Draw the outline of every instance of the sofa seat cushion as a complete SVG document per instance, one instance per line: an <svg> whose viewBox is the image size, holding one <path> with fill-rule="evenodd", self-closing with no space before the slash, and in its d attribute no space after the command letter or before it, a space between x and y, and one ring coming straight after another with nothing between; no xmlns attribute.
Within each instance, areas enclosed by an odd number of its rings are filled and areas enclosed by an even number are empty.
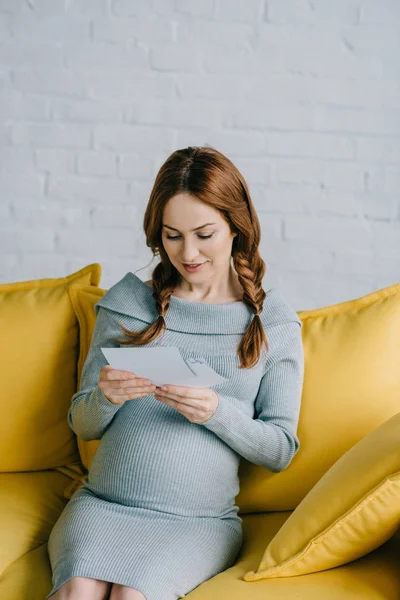
<svg viewBox="0 0 400 600"><path fill-rule="evenodd" d="M54 525L65 506L67 502L64 492L70 485L73 479L64 472L57 470L47 470L42 471L19 473L0 473L0 598L6 598L12 600L11 596L2 593L3 578L8 569L23 556L46 543L46 560L48 560L47 553L47 541Z"/></svg>
<svg viewBox="0 0 400 600"><path fill-rule="evenodd" d="M265 600L270 597L276 600L349 600L361 599L366 600L398 600L400 596L400 532L396 533L391 539L377 549L365 556L343 566L316 573L285 578L265 579L248 583L242 579L244 574L258 566L265 549L265 542L271 540L293 512L290 511L261 514L250 514L242 516L244 539L242 548L233 567L204 582L187 596L188 600L211 600L228 598L232 600Z"/></svg>
<svg viewBox="0 0 400 600"><path fill-rule="evenodd" d="M254 582L246 582L241 578L250 569L254 569L262 557L265 541L271 540L289 517L292 511L245 515L243 519L244 540L242 548L233 567L204 582L186 596L192 600L212 600L223 598L234 600L264 600L269 597L284 600L302 599L347 600L361 599L370 600L397 600L400 596L400 534L396 535L376 550L357 560L340 567L313 574L279 579L271 579ZM0 474L1 535L0 544L1 575L0 580L0 597L9 600L42 600L51 590L51 569L47 551L47 541L51 530L66 504L65 491L71 481L70 477L55 470L33 473Z"/></svg>
<svg viewBox="0 0 400 600"><path fill-rule="evenodd" d="M23 555L10 565L2 574L0 580L0 598L10 600L43 600L52 588L51 581L51 567L47 551L47 542L46 542Z"/></svg>

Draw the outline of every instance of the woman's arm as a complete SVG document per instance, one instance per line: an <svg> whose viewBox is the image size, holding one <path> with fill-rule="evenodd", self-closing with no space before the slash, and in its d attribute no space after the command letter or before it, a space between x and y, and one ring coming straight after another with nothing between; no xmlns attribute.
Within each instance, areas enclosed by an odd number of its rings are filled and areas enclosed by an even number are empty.
<svg viewBox="0 0 400 600"><path fill-rule="evenodd" d="M71 429L84 441L96 440L100 439L122 405L113 404L104 394L97 384L101 367L108 363L100 347L120 347L113 339L121 336L121 331L116 320L113 318L112 311L99 306L96 321L88 354L82 370L79 391L72 396L71 405L68 412L68 422Z"/></svg>
<svg viewBox="0 0 400 600"><path fill-rule="evenodd" d="M272 472L280 472L288 466L300 447L297 431L304 375L304 352L301 331L302 324L292 321L278 325L282 328L283 342L279 348L272 364L262 378L255 402L256 420L241 411L233 399L226 395L219 393L219 404L214 414L202 425L216 434L233 449L250 462L264 467Z"/></svg>

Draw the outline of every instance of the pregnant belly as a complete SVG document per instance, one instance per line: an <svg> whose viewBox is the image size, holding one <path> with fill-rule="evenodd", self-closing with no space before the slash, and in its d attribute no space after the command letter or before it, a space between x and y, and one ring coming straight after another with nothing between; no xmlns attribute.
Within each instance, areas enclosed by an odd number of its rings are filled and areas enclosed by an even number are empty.
<svg viewBox="0 0 400 600"><path fill-rule="evenodd" d="M89 487L98 495L113 502L190 516L222 516L233 513L235 497L239 491L238 469L240 456L216 435L200 425L192 423L172 407L161 403L151 396L135 401L129 401L120 410L103 436L91 466L88 478Z"/></svg>

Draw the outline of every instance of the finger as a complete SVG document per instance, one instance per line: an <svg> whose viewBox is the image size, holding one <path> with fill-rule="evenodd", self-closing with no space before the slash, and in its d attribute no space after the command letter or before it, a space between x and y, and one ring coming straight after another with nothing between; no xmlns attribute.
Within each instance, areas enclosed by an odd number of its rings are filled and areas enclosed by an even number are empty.
<svg viewBox="0 0 400 600"><path fill-rule="evenodd" d="M129 388L122 390L123 394L128 395L126 394L138 395L136 394L146 395L151 394L154 390L154 385L152 389L150 386L145 386L143 387L139 387Z"/></svg>
<svg viewBox="0 0 400 600"><path fill-rule="evenodd" d="M186 398L176 395L168 393L162 392L163 393L157 392L155 393L156 398L168 401L172 401L175 405L180 404L184 406L195 408L199 407L202 401L192 398Z"/></svg>
<svg viewBox="0 0 400 600"><path fill-rule="evenodd" d="M177 409L179 408L179 402L173 400L166 397L161 397L158 395L156 395L156 399L161 402L165 404L169 405Z"/></svg>
<svg viewBox="0 0 400 600"><path fill-rule="evenodd" d="M167 384L169 385L162 386L162 388L167 388L162 390L163 393L170 393L182 396L186 395L185 394L188 390L188 388L184 386L177 386L171 385Z"/></svg>
<svg viewBox="0 0 400 600"><path fill-rule="evenodd" d="M176 386L167 384L169 385L163 386L161 387L166 387L168 390L161 390L162 393L172 394L182 398L196 398L200 400L205 398L206 389L198 388L183 386Z"/></svg>
<svg viewBox="0 0 400 600"><path fill-rule="evenodd" d="M113 388L126 387L137 385L138 386L152 385L151 380L144 378L139 378L131 375L122 377L121 376L117 377L111 377L109 372L105 378L100 377L100 380L110 382ZM122 373L120 370L118 373Z"/></svg>
<svg viewBox="0 0 400 600"><path fill-rule="evenodd" d="M128 388L113 390L113 396L117 396L120 399L129 399L135 397L139 397L151 394L153 391L146 387L141 388L137 387L132 388Z"/></svg>
<svg viewBox="0 0 400 600"><path fill-rule="evenodd" d="M110 391L114 394L117 394L118 396L125 395L128 393L136 393L140 391L146 390L146 393L151 393L155 391L155 387L145 381L141 380L128 380L130 381L115 380L111 382L109 380L101 379L99 381L99 386L104 389L105 392Z"/></svg>
<svg viewBox="0 0 400 600"><path fill-rule="evenodd" d="M187 418L190 418L194 420L199 419L197 409L190 405L183 402L177 401L167 398L161 398L157 396L155 397L163 403L169 405L177 410L181 414Z"/></svg>
<svg viewBox="0 0 400 600"><path fill-rule="evenodd" d="M191 390L188 388L184 386L179 386L167 385L161 387L167 389L161 389L161 393L172 394L173 394L180 397L189 397L191 394Z"/></svg>
<svg viewBox="0 0 400 600"><path fill-rule="evenodd" d="M125 380L121 379L112 379L114 380L106 379L100 379L100 381L115 392L119 391L126 392L127 389L132 388L137 388L148 387L152 384L145 379L129 379Z"/></svg>
<svg viewBox="0 0 400 600"><path fill-rule="evenodd" d="M107 372L107 375L108 379L113 380L122 380L131 379L137 376L133 373L128 371L113 369L112 369Z"/></svg>
<svg viewBox="0 0 400 600"><path fill-rule="evenodd" d="M135 396L147 396L152 393L153 390L148 389L150 388L145 387L143 388L129 388L125 390L123 390L123 394L126 396L130 397Z"/></svg>
<svg viewBox="0 0 400 600"><path fill-rule="evenodd" d="M148 380L136 379L133 380L131 379L126 381L122 380L115 381L111 384L108 384L116 391L120 390L124 393L128 393L126 392L133 389L135 392L145 389L151 389L151 391L155 391L155 386L151 384Z"/></svg>

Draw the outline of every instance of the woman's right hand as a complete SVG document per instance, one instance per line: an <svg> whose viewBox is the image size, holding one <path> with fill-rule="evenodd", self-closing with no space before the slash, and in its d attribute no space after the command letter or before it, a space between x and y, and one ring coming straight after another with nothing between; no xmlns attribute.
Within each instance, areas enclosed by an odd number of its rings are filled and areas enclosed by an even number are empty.
<svg viewBox="0 0 400 600"><path fill-rule="evenodd" d="M156 386L151 384L147 384L148 379L136 377L132 372L114 369L109 365L105 365L100 370L99 375L98 386L112 403L118 405L122 405L128 400L136 399L147 395L155 391Z"/></svg>

